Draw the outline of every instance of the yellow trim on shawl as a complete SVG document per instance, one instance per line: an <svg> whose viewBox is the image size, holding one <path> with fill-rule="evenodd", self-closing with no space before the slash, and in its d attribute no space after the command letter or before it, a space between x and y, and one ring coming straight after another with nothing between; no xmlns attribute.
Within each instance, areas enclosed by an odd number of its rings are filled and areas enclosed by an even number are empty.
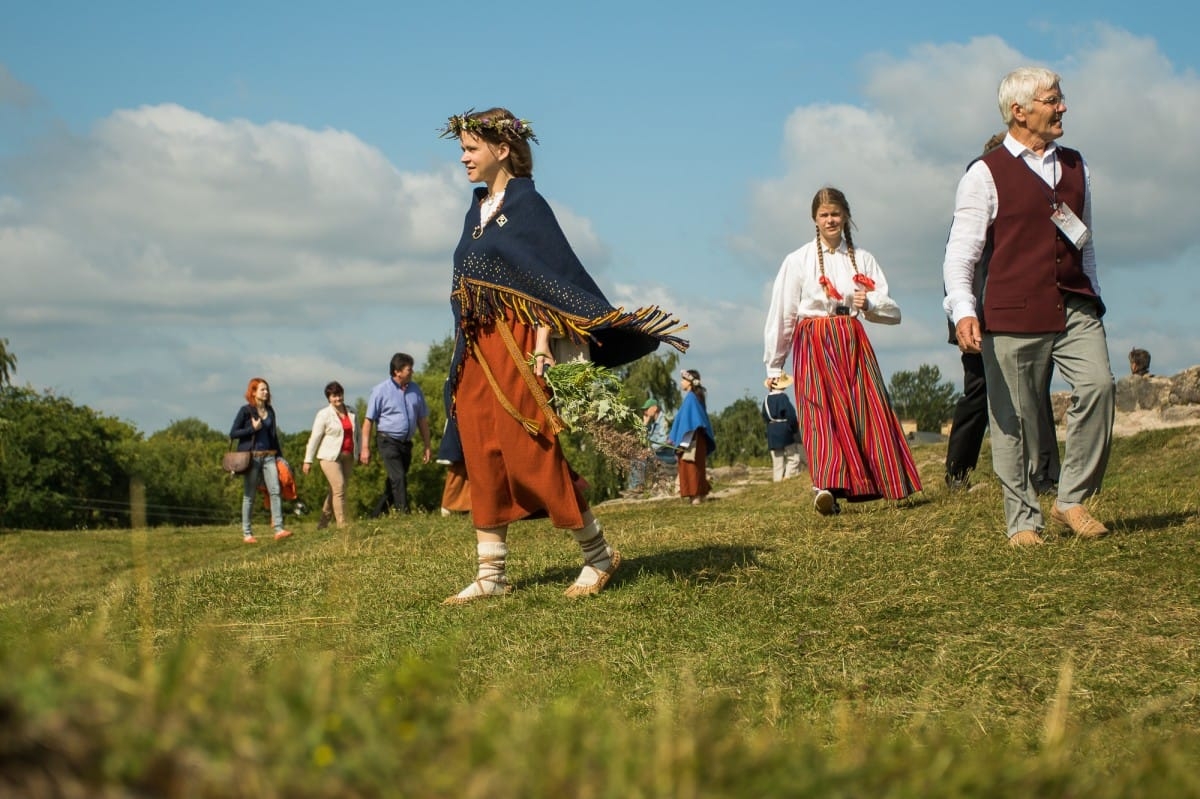
<svg viewBox="0 0 1200 799"><path fill-rule="evenodd" d="M577 343L594 339L593 330L632 328L675 347L680 352L686 351L688 344L677 335L688 329L687 325L657 306L646 306L627 313L622 306L598 317L590 318L564 312L526 294L501 285L473 279L463 278L452 294L458 298L463 322L485 323L503 316L496 311L500 307L511 309L520 321L528 325L549 327L554 334L571 339Z"/></svg>

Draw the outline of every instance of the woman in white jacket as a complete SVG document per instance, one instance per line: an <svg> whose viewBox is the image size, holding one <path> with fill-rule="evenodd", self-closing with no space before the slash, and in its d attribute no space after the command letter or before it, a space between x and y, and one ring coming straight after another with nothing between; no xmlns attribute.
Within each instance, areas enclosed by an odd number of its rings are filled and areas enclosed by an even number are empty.
<svg viewBox="0 0 1200 799"><path fill-rule="evenodd" d="M323 504L318 530L326 528L332 518L339 529L347 525L346 500L346 490L353 464L358 460L360 448L360 438L355 416L344 404L344 390L340 383L333 381L326 385L324 392L329 404L317 412L305 453L303 472L307 475L315 458L319 461L330 487Z"/></svg>

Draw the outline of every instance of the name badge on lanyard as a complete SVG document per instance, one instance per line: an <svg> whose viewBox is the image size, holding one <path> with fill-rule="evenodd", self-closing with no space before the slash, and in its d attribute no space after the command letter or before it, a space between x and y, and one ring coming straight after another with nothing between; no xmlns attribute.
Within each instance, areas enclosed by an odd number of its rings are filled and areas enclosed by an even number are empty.
<svg viewBox="0 0 1200 799"><path fill-rule="evenodd" d="M1081 249L1090 241L1091 232L1066 203L1058 202L1053 207L1051 218L1054 224L1077 249Z"/></svg>

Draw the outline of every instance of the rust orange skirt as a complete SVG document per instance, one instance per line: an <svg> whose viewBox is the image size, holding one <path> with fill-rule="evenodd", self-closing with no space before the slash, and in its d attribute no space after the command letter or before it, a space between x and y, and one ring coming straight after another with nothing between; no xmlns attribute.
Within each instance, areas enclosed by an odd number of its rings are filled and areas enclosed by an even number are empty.
<svg viewBox="0 0 1200 799"><path fill-rule="evenodd" d="M477 343L502 392L524 417L541 422L541 430L533 436L502 406L469 344L455 393L455 407L469 485L471 510L475 528L494 528L536 515L548 515L555 527L574 530L583 527L582 513L589 507L575 483L556 436L550 435L547 423L493 324L480 329ZM522 354L535 351L536 330L518 321L508 311L507 320Z"/></svg>
<svg viewBox="0 0 1200 799"><path fill-rule="evenodd" d="M706 476L707 439L702 429L697 429L694 434L696 438L696 459L692 462L678 459L678 474L681 498L695 497L706 497L711 489L711 485Z"/></svg>
<svg viewBox="0 0 1200 799"><path fill-rule="evenodd" d="M441 501L441 508L448 511L457 512L466 512L470 510L470 503L469 484L464 463L452 463L448 468L445 479L443 493Z"/></svg>

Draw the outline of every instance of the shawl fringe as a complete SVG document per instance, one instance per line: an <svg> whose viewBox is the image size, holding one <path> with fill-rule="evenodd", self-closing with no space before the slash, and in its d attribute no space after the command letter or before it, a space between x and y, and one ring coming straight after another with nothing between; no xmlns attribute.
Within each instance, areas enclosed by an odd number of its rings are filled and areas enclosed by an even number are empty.
<svg viewBox="0 0 1200 799"><path fill-rule="evenodd" d="M627 313L621 306L601 316L590 318L566 313L528 295L506 286L464 278L452 296L459 304L464 327L474 324L486 324L503 316L503 309L512 310L521 321L528 325L549 327L556 336L568 338L577 344L595 341L594 331L609 329L631 329L652 337L673 347L681 353L687 350L689 342L677 335L687 330L688 326L658 306L646 306Z"/></svg>

